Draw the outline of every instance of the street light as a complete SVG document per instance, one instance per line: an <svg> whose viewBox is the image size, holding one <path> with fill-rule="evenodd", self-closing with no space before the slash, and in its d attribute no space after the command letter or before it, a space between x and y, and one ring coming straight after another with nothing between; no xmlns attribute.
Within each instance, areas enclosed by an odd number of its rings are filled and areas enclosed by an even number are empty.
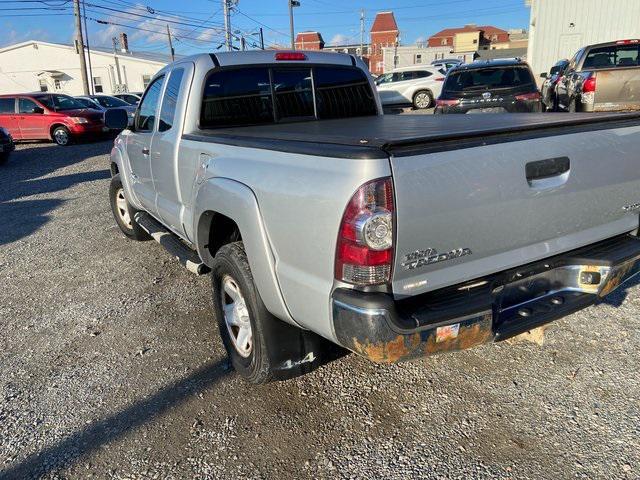
<svg viewBox="0 0 640 480"><path fill-rule="evenodd" d="M300 4L301 5L299 0L289 0L289 7L290 25L291 47L292 50L295 50L294 23L293 14L293 8L296 7L300 7Z"/></svg>

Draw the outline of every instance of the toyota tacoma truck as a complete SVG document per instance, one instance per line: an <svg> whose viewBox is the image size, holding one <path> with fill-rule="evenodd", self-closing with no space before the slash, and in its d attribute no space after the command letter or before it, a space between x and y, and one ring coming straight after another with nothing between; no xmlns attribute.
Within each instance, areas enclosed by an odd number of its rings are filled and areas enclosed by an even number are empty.
<svg viewBox="0 0 640 480"><path fill-rule="evenodd" d="M116 223L127 237L136 240L155 239L192 272L211 275L213 312L233 367L249 382L262 383L304 373L349 350L376 362L397 362L509 338L596 303L640 270L639 214L640 210L640 116L636 114L504 114L481 116L383 115L376 88L362 61L350 55L315 52L259 51L204 54L181 59L161 70L148 86L137 110L134 125L117 136L111 155L110 200ZM124 111L107 111L104 121L112 128L128 127Z"/></svg>

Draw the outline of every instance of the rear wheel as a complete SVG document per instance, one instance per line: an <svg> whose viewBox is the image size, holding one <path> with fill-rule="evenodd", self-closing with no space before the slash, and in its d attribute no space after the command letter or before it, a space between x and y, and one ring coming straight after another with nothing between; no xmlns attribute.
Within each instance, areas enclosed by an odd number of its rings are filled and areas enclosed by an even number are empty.
<svg viewBox="0 0 640 480"><path fill-rule="evenodd" d="M110 202L114 218L121 231L129 238L134 240L143 241L151 239L149 235L135 220L134 216L137 211L131 206L126 198L124 189L118 173L111 179L110 190Z"/></svg>
<svg viewBox="0 0 640 480"><path fill-rule="evenodd" d="M426 90L422 90L415 93L413 99L413 107L417 109L427 109L431 107L433 103L433 97L430 91Z"/></svg>
<svg viewBox="0 0 640 480"><path fill-rule="evenodd" d="M68 129L64 126L58 126L53 129L52 134L52 138L54 142L58 145L62 146L66 146L70 144L72 140L71 135Z"/></svg>

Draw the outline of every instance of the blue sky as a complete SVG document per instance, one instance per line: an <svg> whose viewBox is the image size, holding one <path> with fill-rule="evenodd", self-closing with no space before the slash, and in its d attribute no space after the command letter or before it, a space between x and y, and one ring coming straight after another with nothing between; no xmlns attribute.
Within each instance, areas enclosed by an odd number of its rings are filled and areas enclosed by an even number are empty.
<svg viewBox="0 0 640 480"><path fill-rule="evenodd" d="M295 9L295 31L319 30L327 43L360 42L360 9L365 9L366 31L368 31L377 11L393 10L399 25L402 44L412 44L444 28L459 26L467 23L488 24L503 28L527 28L530 13L523 0L369 0L360 2L333 0L301 0L301 7ZM132 0L85 0L86 4L90 42L94 45L109 46L112 37L121 31L128 32L131 50L167 52L166 23L171 26L176 53L183 54L214 50L222 42L222 0L195 0L178 3L174 0L150 0L143 2ZM2 0L0 4L0 46L31 39L65 43L71 43L73 36L72 0L19 0L14 2ZM232 28L257 42L258 37L250 35L262 25L267 44L288 45L289 24L287 0L240 0L232 15ZM111 22L99 25L96 20Z"/></svg>

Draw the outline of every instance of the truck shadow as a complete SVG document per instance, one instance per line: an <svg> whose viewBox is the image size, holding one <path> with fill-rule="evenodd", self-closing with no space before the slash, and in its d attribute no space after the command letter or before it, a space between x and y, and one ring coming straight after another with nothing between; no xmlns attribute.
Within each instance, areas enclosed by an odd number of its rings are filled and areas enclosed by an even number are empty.
<svg viewBox="0 0 640 480"><path fill-rule="evenodd" d="M64 199L56 198L20 200L21 198L48 194L65 190L77 184L109 178L108 170L91 171L56 176L51 174L57 170L83 161L91 157L108 153L111 143L103 142L98 144L80 144L64 148L53 145L30 147L13 152L8 162L0 168L0 213L2 220L0 231L0 245L14 242L31 234L48 222L50 218L50 212L64 203Z"/></svg>
<svg viewBox="0 0 640 480"><path fill-rule="evenodd" d="M29 456L21 462L0 473L0 479L14 479L40 478L72 464L80 458L95 451L135 429L174 408L193 396L210 388L229 375L228 362L224 359L204 365L189 376L162 389L153 395L139 401L128 408L94 423L51 446Z"/></svg>
<svg viewBox="0 0 640 480"><path fill-rule="evenodd" d="M640 285L640 272L619 287L619 288L610 294L602 300L602 303L618 308L625 302L628 295L628 291Z"/></svg>

